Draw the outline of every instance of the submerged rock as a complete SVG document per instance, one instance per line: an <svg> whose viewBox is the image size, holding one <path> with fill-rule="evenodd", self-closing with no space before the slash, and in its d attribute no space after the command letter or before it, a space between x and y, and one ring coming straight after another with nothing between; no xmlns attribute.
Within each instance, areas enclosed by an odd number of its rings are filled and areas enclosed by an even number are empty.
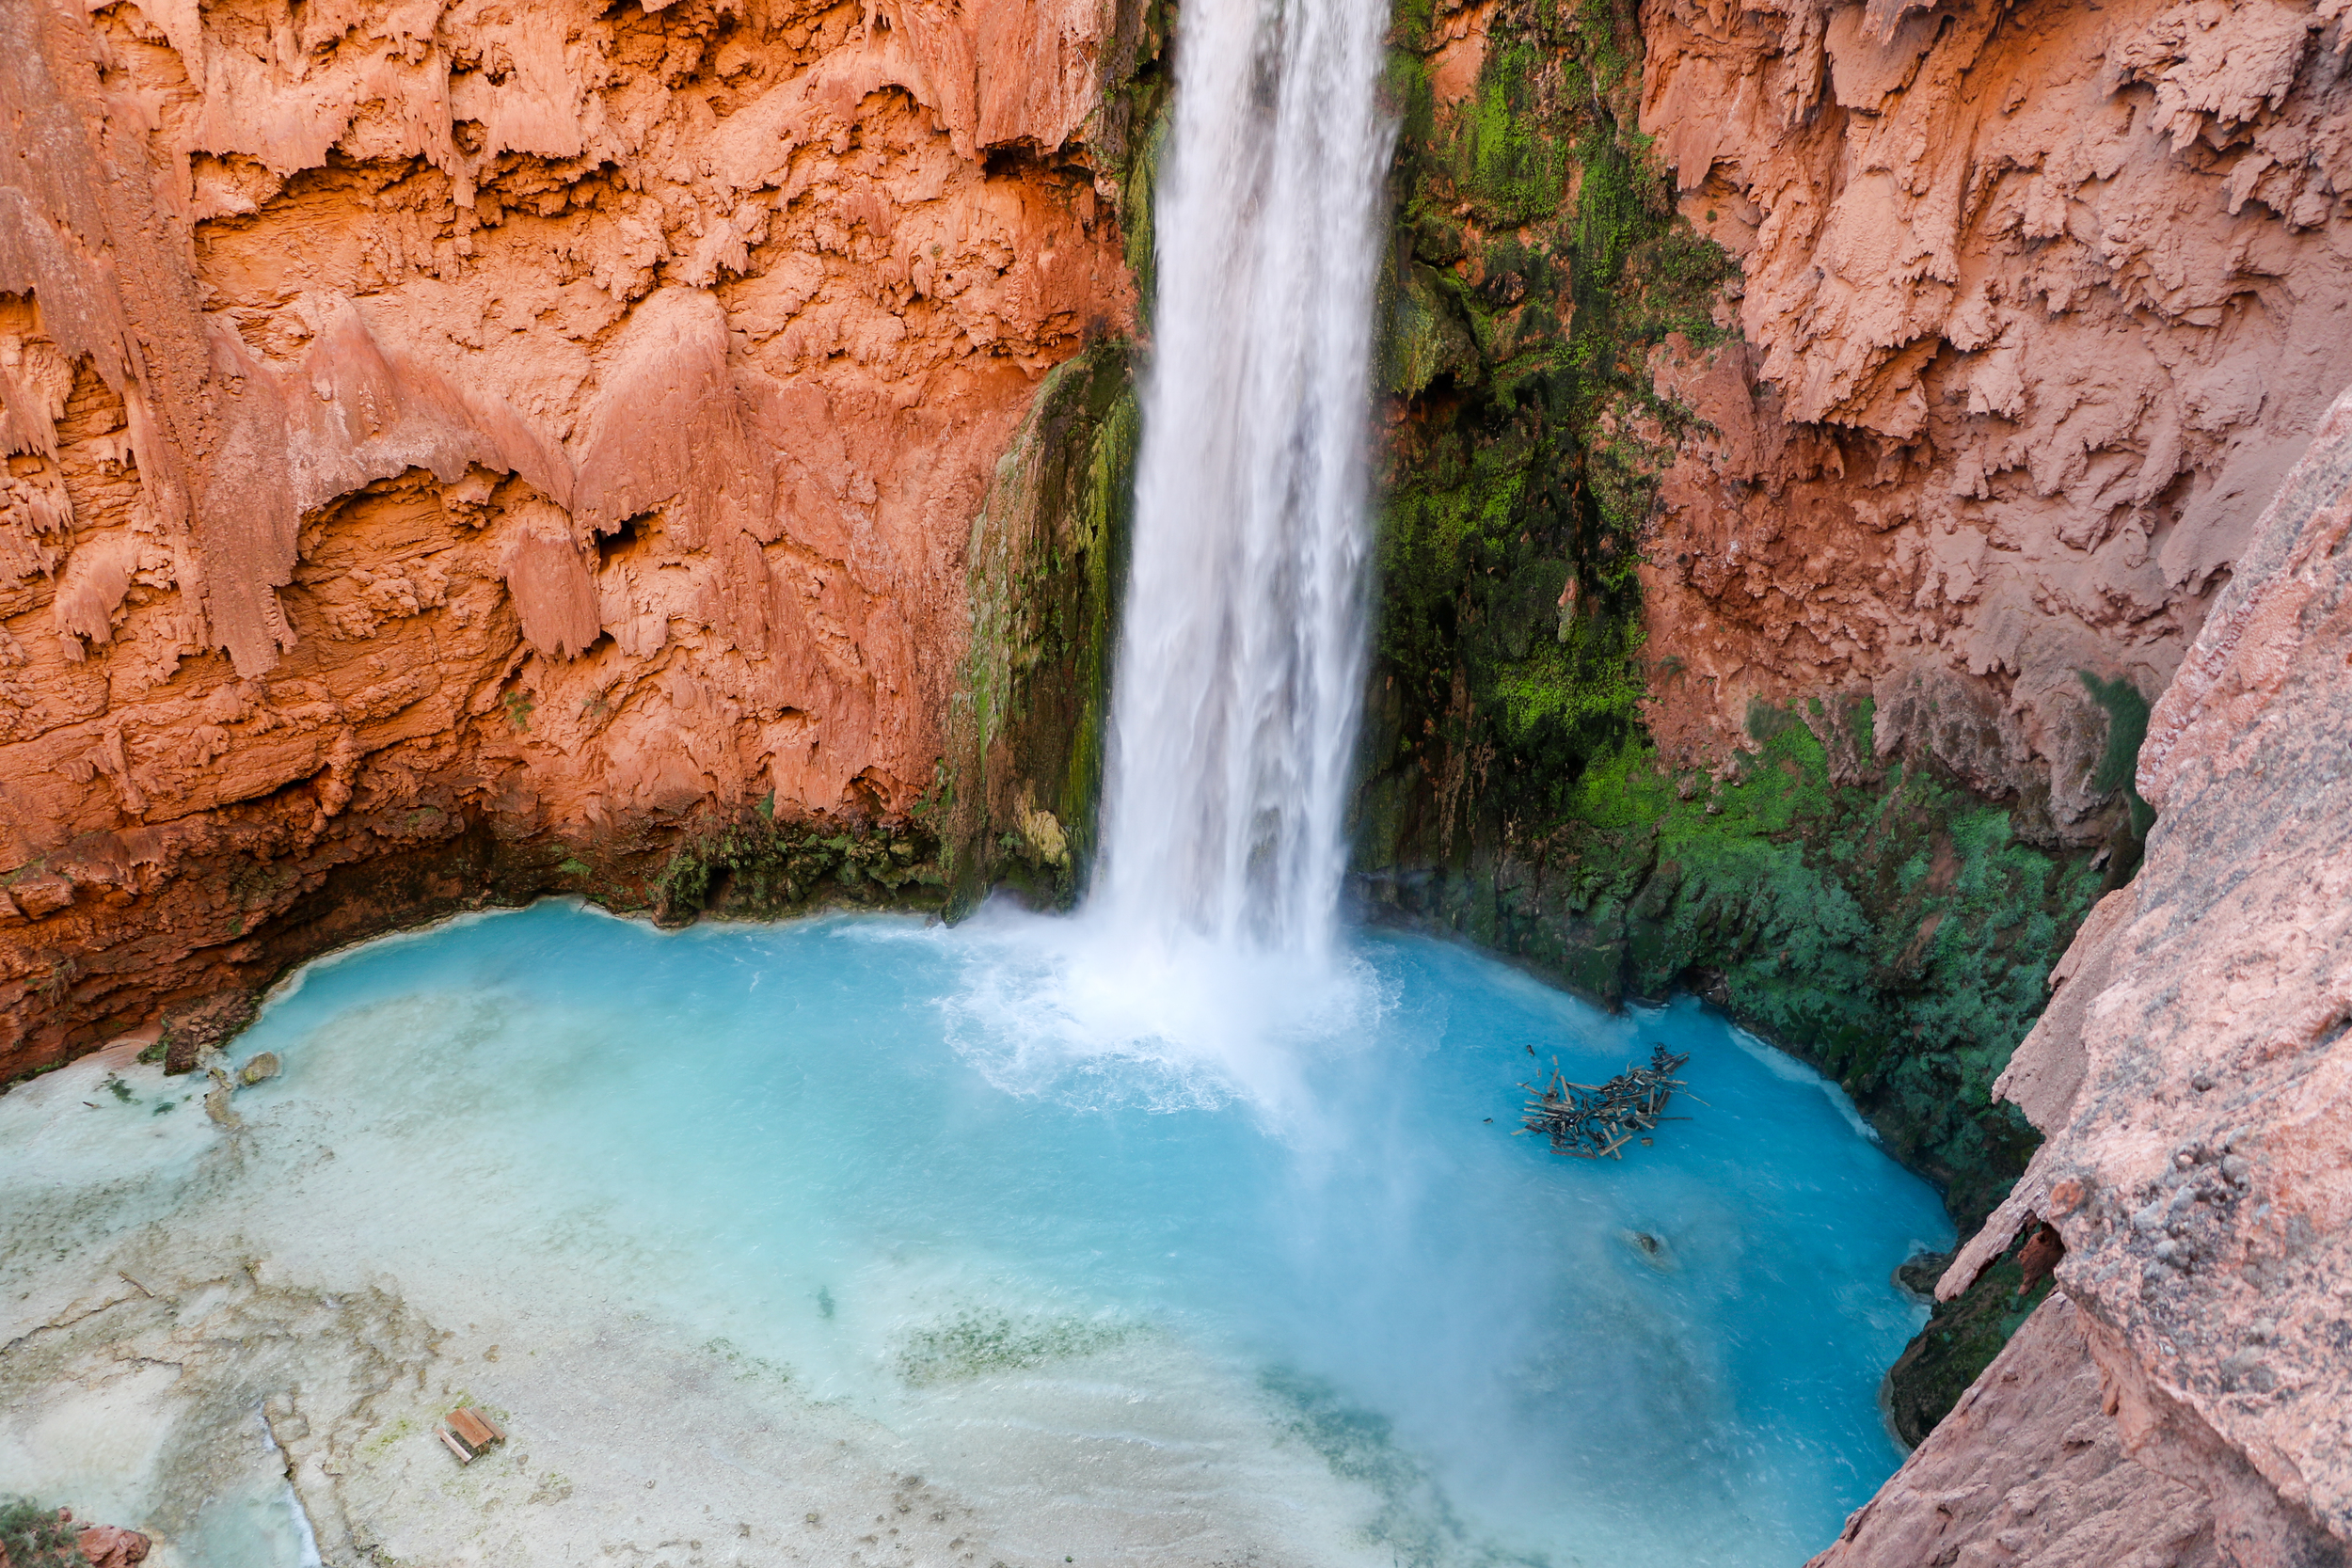
<svg viewBox="0 0 2352 1568"><path fill-rule="evenodd" d="M1620 1233L1642 1261L1661 1272L1671 1272L1679 1267L1677 1261L1662 1238L1645 1230L1628 1230Z"/></svg>
<svg viewBox="0 0 2352 1568"><path fill-rule="evenodd" d="M273 1052L263 1052L247 1060L236 1072L236 1082L241 1086L249 1086L278 1075L281 1069L279 1057Z"/></svg>
<svg viewBox="0 0 2352 1568"><path fill-rule="evenodd" d="M1954 1254L1947 1252L1916 1252L1896 1269L1893 1280L1899 1287L1924 1304L1932 1305L1935 1284L1951 1261Z"/></svg>

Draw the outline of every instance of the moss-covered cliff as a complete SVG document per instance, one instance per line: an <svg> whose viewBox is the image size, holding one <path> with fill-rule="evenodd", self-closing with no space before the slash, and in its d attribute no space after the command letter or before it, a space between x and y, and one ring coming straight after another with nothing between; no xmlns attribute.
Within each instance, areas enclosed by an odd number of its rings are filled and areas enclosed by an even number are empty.
<svg viewBox="0 0 2352 1568"><path fill-rule="evenodd" d="M1973 1229L2023 1169L2038 1137L1990 1088L2043 1005L2045 977L2104 883L2086 854L2024 843L2008 808L1977 798L1929 765L1874 755L1869 702L1834 690L1750 711L1743 747L1703 769L1664 761L1645 728L1645 705L1682 674L1675 648L1644 645L1638 571L1664 472L1686 439L1714 433L1660 387L1659 371L1732 337L1740 266L1676 214L1670 183L1634 123L1642 41L1631 0L1510 0L1487 13L1407 0L1392 34L1391 85L1401 123L1386 341L1386 475L1379 514L1379 607L1357 840L1359 884L1375 906L1523 958L1607 1005L1693 988L1840 1081L1899 1158L1942 1183L1956 1222ZM1906 1357L1914 1418L1931 1423L2005 1338L1949 1329ZM2136 715L2095 688L2123 753L2137 746ZM2104 770L2128 780L2128 753Z"/></svg>
<svg viewBox="0 0 2352 1568"><path fill-rule="evenodd" d="M993 885L1011 885L1041 905L1063 906L1074 899L1094 848L1113 629L1123 584L1138 424L1131 347L1105 341L1052 372L998 473L974 531L967 573L974 625L950 728L953 752L944 770L934 816L948 847L951 914L967 909Z"/></svg>
<svg viewBox="0 0 2352 1568"><path fill-rule="evenodd" d="M1636 735L1583 764L1554 817L1473 819L1451 853L1419 864L1402 857L1370 877L1381 901L1533 961L1608 1004L1692 987L1842 1082L1899 1158L1943 1183L1956 1221L1971 1228L2009 1189L2038 1139L2013 1106L1990 1101L1990 1088L2042 1005L2044 978L2099 890L2099 874L2015 841L2007 814L1927 771L1899 765L1840 778L1833 763L1866 713L1803 715L1760 708L1754 717L1757 748L1719 777L1664 768Z"/></svg>
<svg viewBox="0 0 2352 1568"><path fill-rule="evenodd" d="M1474 84L1458 80L1464 15L1406 5L1394 31L1390 85L1401 121L1384 389L1391 401L1379 546L1380 597L1372 798L1391 839L1449 838L1469 798L1454 779L1422 802L1410 783L1439 752L1482 774L1479 793L1553 812L1581 762L1632 730L1642 691L1634 569L1658 478L1687 416L1653 388L1646 359L1671 335L1699 344L1721 338L1714 307L1738 270L1724 253L1677 220L1641 137L1628 133L1638 48L1630 4L1592 0L1577 8L1526 0L1493 14Z"/></svg>

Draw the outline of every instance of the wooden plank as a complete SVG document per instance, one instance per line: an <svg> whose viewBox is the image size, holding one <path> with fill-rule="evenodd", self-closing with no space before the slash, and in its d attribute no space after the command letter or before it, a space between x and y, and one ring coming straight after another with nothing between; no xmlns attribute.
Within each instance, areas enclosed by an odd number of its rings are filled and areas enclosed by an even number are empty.
<svg viewBox="0 0 2352 1568"><path fill-rule="evenodd" d="M469 1447L478 1451L497 1441L500 1435L473 1408L460 1407L449 1413L448 1423Z"/></svg>
<svg viewBox="0 0 2352 1568"><path fill-rule="evenodd" d="M457 1458L461 1465L469 1465L474 1456L473 1451L468 1449L457 1436L446 1428L438 1430L440 1439Z"/></svg>

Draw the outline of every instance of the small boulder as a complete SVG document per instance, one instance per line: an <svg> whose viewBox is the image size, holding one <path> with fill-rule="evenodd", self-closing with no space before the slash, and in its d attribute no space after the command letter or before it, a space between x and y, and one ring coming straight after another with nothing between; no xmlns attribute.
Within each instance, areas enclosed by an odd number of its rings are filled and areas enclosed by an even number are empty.
<svg viewBox="0 0 2352 1568"><path fill-rule="evenodd" d="M212 1120L226 1128L235 1129L243 1125L242 1118L230 1104L231 1088L222 1085L206 1093L204 1103L206 1114Z"/></svg>
<svg viewBox="0 0 2352 1568"><path fill-rule="evenodd" d="M248 1086L278 1075L281 1069L279 1058L275 1052L263 1052L249 1059L237 1070L236 1081L240 1085Z"/></svg>
<svg viewBox="0 0 2352 1568"><path fill-rule="evenodd" d="M223 991L167 1011L164 1030L165 1068L167 1074L183 1074L198 1069L201 1056L225 1043L253 1021L256 1011L252 993L241 990Z"/></svg>
<svg viewBox="0 0 2352 1568"><path fill-rule="evenodd" d="M76 1540L77 1547L90 1568L131 1568L148 1559L151 1544L150 1539L139 1532L113 1526L99 1526L79 1530Z"/></svg>
<svg viewBox="0 0 2352 1568"><path fill-rule="evenodd" d="M2066 1252L2063 1242L2050 1223L2042 1222L2019 1253L2022 1276L2016 1293L2022 1297L2054 1273L2055 1268Z"/></svg>
<svg viewBox="0 0 2352 1568"><path fill-rule="evenodd" d="M1894 1277L1897 1285L1922 1304L1933 1307L1935 1286L1955 1257L1952 1252L1922 1252L1912 1254L1896 1271Z"/></svg>

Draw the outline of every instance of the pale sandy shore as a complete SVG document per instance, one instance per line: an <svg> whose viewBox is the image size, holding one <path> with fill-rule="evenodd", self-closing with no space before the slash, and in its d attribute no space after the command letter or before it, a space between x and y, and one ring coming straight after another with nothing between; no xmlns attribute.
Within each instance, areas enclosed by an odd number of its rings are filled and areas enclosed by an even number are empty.
<svg viewBox="0 0 2352 1568"><path fill-rule="evenodd" d="M1268 1441L1280 1420L1161 1336L1139 1335L1090 1354L935 1390L899 1403L814 1396L803 1377L645 1311L607 1283L631 1272L433 1252L434 1215L409 1212L388 1228L357 1199L365 1186L269 1087L238 1093L243 1127L215 1126L194 1100L202 1079L167 1080L120 1050L77 1063L0 1098L0 1186L9 1212L0 1249L0 1473L7 1484L154 1535L156 1568L294 1564L809 1564L1387 1563L1362 1528L1380 1501L1300 1445ZM462 1468L436 1437L436 1422L456 1402L477 1402L504 1420L510 1441ZM113 1102L111 1075L136 1103Z"/></svg>

